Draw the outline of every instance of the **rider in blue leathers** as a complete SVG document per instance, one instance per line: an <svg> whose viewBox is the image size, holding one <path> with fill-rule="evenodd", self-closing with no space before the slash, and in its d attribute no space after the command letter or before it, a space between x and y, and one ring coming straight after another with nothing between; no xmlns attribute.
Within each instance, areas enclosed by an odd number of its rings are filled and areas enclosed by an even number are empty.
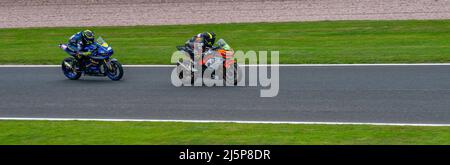
<svg viewBox="0 0 450 165"><path fill-rule="evenodd" d="M89 30L85 30L80 32L79 32L71 36L68 42L68 51L74 53L79 58L88 56L92 54L92 52L96 46L94 40L95 37L93 32Z"/></svg>

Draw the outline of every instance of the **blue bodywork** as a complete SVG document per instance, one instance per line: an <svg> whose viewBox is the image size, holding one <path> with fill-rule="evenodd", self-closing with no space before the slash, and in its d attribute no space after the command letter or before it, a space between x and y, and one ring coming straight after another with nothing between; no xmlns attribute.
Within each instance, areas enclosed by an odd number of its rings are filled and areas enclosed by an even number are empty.
<svg viewBox="0 0 450 165"><path fill-rule="evenodd" d="M108 68L100 68L110 66L110 62L113 61L118 61L115 59L110 59L114 52L112 48L100 37L99 37L96 42L93 43L82 48L83 49L78 51L83 52L91 52L90 56L79 58L77 57L77 53L67 48L64 49L68 54L77 59L78 59L80 66L80 71L84 73L85 74L99 76L105 76L105 74L104 70ZM102 64L107 64L105 65L100 65Z"/></svg>

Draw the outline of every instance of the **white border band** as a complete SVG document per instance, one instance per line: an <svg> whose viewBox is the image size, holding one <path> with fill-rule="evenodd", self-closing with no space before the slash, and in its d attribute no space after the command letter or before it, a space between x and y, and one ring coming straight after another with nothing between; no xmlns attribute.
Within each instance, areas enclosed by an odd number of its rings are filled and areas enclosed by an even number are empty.
<svg viewBox="0 0 450 165"><path fill-rule="evenodd" d="M285 121L248 121L226 120L174 120L166 119L168 120L162 119L111 119L89 118L39 118L5 117L0 117L0 120L9 120L32 121L94 121L117 122L171 122L194 123L227 123L250 124L298 124L313 125L311 124L318 125L365 125L388 126L420 126L449 127L450 124L433 124L411 123L375 123L367 122L369 123L361 122L319 122Z"/></svg>

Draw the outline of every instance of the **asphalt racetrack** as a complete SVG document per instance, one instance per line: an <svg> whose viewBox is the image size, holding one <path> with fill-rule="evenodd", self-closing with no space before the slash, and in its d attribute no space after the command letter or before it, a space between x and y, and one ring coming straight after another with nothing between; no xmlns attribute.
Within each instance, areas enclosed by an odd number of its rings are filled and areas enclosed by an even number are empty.
<svg viewBox="0 0 450 165"><path fill-rule="evenodd" d="M12 67L0 67L0 117L63 118L137 119L202 120L278 121L331 122L419 123L428 124L450 124L450 65L427 65L423 66L325 66L280 67L280 88L278 96L271 98L259 98L261 87L174 87L170 81L170 73L173 68L165 67L159 67L125 68L124 80L115 82L103 77L92 77L82 76L81 80L74 81L66 79L61 72L59 67L28 67L24 68Z"/></svg>

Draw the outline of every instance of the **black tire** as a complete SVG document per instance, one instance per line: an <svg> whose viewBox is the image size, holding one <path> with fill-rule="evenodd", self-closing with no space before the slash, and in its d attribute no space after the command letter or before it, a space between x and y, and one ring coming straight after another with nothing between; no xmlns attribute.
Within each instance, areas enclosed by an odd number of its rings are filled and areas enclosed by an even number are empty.
<svg viewBox="0 0 450 165"><path fill-rule="evenodd" d="M76 59L72 57L67 57L69 58L66 58L62 61L61 66L64 76L71 80L78 80L81 76L81 72L73 69L77 67L79 68L79 63ZM71 66L71 68L67 67L65 64L65 62L69 63Z"/></svg>
<svg viewBox="0 0 450 165"><path fill-rule="evenodd" d="M234 65L234 66L233 80L235 81L231 82L230 78L227 78L229 74L227 74L228 72L226 68L225 69L225 65L223 66L223 70L226 72L223 72L223 75L224 83L228 84L232 84L236 86L240 80L241 79L240 74L241 76L241 70L239 68L237 63L232 64Z"/></svg>
<svg viewBox="0 0 450 165"><path fill-rule="evenodd" d="M185 77L183 75L184 71L182 70L178 70L179 74L178 73L178 78L183 81L183 84L187 82L182 80L185 80L183 78ZM191 85L195 84L194 83L194 74L195 73L191 72L191 74L190 78L191 76L190 81ZM179 63L177 63L177 68L179 65Z"/></svg>
<svg viewBox="0 0 450 165"><path fill-rule="evenodd" d="M118 81L122 78L124 73L123 70L122 64L121 64L117 61L111 61L111 65L112 69L111 71L108 67L107 72L107 77L114 81Z"/></svg>

